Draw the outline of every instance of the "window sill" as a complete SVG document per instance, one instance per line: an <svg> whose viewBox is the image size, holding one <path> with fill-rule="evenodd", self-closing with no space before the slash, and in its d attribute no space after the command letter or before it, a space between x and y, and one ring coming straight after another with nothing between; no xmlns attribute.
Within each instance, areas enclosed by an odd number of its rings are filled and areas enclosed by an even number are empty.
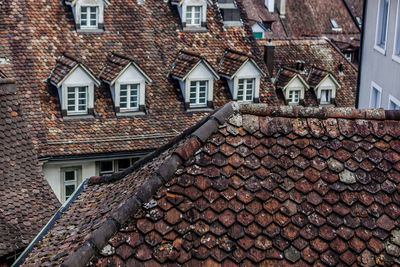
<svg viewBox="0 0 400 267"><path fill-rule="evenodd" d="M186 26L188 27L184 27L183 30L185 32L207 32L207 28L199 26L198 27L194 26Z"/></svg>
<svg viewBox="0 0 400 267"><path fill-rule="evenodd" d="M385 48L379 47L381 46L374 45L374 50L375 50L385 56L386 54L386 46Z"/></svg>
<svg viewBox="0 0 400 267"><path fill-rule="evenodd" d="M79 116L79 114L75 115L70 114L62 118L65 120L75 120L90 119L94 119L94 116L92 115L84 115L80 114Z"/></svg>
<svg viewBox="0 0 400 267"><path fill-rule="evenodd" d="M392 60L400 64L400 55L392 55Z"/></svg>
<svg viewBox="0 0 400 267"><path fill-rule="evenodd" d="M185 111L188 113L204 112L209 112L213 111L213 109L208 107L191 107Z"/></svg>
<svg viewBox="0 0 400 267"><path fill-rule="evenodd" d="M223 23L225 27L242 27L243 25L244 24L240 21L224 21Z"/></svg>
<svg viewBox="0 0 400 267"><path fill-rule="evenodd" d="M78 33L104 33L104 31L105 30L96 28L90 29L92 28L82 29L83 28L77 30Z"/></svg>
<svg viewBox="0 0 400 267"><path fill-rule="evenodd" d="M129 117L138 116L142 116L146 115L146 113L141 111L127 111L125 112L120 112L116 113L116 116L119 117Z"/></svg>

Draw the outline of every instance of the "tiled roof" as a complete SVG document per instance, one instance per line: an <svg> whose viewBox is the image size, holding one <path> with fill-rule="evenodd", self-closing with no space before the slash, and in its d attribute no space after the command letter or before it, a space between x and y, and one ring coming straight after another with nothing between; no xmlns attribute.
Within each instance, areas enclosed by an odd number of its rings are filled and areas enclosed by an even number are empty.
<svg viewBox="0 0 400 267"><path fill-rule="evenodd" d="M351 13L354 18L359 17L361 20L363 16L363 5L364 1L362 0L343 0L345 4L346 4L349 9Z"/></svg>
<svg viewBox="0 0 400 267"><path fill-rule="evenodd" d="M313 66L323 69L331 73L342 87L337 92L335 102L338 107L355 107L355 97L357 85L357 68L352 63L348 61L336 46L331 42L323 38L288 38L286 39L273 39L272 42L275 46L274 61L273 77L276 76L281 66L286 66L295 69L299 61L305 62L304 63L305 70L309 73ZM264 50L263 46L267 44L268 40L259 40L260 50ZM341 66L340 62L344 63ZM312 100L316 105L318 104Z"/></svg>
<svg viewBox="0 0 400 267"><path fill-rule="evenodd" d="M176 77L182 79L188 75L190 71L192 71L194 67L202 61L207 62L208 66L209 64L204 57L198 54L186 51L179 51L179 52L172 66L172 68L170 74L171 76Z"/></svg>
<svg viewBox="0 0 400 267"><path fill-rule="evenodd" d="M321 81L329 74L330 74L329 72L323 69L313 66L310 70L307 79L307 83L308 81L309 85L314 87L320 84Z"/></svg>
<svg viewBox="0 0 400 267"><path fill-rule="evenodd" d="M251 24L253 24L256 22L264 23L265 22L272 22L276 20L276 18L269 11L265 6L265 0L246 0L244 1L240 1L242 2L246 12Z"/></svg>
<svg viewBox="0 0 400 267"><path fill-rule="evenodd" d="M47 182L43 176L33 146L29 131L24 120L18 94L16 93L14 81L7 79L0 79L0 86L0 174L0 264L5 255L16 253L27 246L46 223L57 209L59 205L58 201Z"/></svg>
<svg viewBox="0 0 400 267"><path fill-rule="evenodd" d="M302 76L299 71L296 70L288 67L282 66L279 70L275 78L275 83L276 87L281 88L285 87L296 75L298 75Z"/></svg>
<svg viewBox="0 0 400 267"><path fill-rule="evenodd" d="M254 60L251 56L241 52L229 49L227 49L219 65L218 72L221 76L222 75L229 77L232 77L243 65L245 63L249 60L253 61L256 64Z"/></svg>
<svg viewBox="0 0 400 267"><path fill-rule="evenodd" d="M264 104L241 105L229 104L194 127L170 144L126 172L106 177L92 177L89 184L65 212L25 261L24 266L59 264L63 261L66 266L103 265L142 265L181 264L185 266L209 265L214 266L263 265L358 265L367 266L400 264L400 171L397 164L400 158L400 115L399 111L340 109L331 108L269 107Z"/></svg>
<svg viewBox="0 0 400 267"><path fill-rule="evenodd" d="M121 73L129 64L133 64L141 71L142 71L140 67L133 61L135 60L128 57L114 53L112 53L110 57L107 60L106 66L104 68L101 73L100 78L105 81L109 83L110 83L116 79ZM147 79L149 77L145 74L144 74Z"/></svg>
<svg viewBox="0 0 400 267"><path fill-rule="evenodd" d="M0 13L7 10L3 15L10 44L6 50L11 52L9 59L14 62L13 69L21 78L18 84L18 90L24 92L21 102L29 115L27 119L32 131L39 157L66 157L74 155L91 155L96 154L139 151L153 149L166 142L209 113L205 112L186 113L182 94L178 83L167 77L180 50L190 51L204 56L213 68L216 69L226 49L231 48L251 54L261 68L266 69L259 51L251 35L251 30L246 27L224 27L216 1L210 1L207 12L207 32L183 32L177 8L164 1L156 0L137 1L113 0L105 10L105 31L101 33L80 33L76 31L71 8L58 1L47 1L44 13L42 1L33 1L28 4L23 1L3 1ZM142 116L118 117L115 112L109 87L105 83L94 89L94 118L66 120L61 113L60 102L57 91L51 84L43 82L48 78L58 59L64 52L80 60L97 78L107 62L107 58L113 52L133 59L153 81L146 86L146 114ZM215 81L213 105L218 107L230 101L231 97L225 80ZM260 101L272 104L278 104L276 94L268 78L262 78ZM241 18L246 21L245 13Z"/></svg>

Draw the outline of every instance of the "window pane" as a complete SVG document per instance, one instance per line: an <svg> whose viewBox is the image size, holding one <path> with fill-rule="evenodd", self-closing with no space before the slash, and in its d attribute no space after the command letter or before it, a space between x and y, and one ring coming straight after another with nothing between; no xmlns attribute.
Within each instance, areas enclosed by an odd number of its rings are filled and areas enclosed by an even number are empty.
<svg viewBox="0 0 400 267"><path fill-rule="evenodd" d="M64 180L67 181L75 181L76 179L76 175L75 177L76 172L74 171L65 171L64 176Z"/></svg>
<svg viewBox="0 0 400 267"><path fill-rule="evenodd" d="M68 200L69 198L70 197L71 197L75 190L76 186L77 185L65 185L65 199Z"/></svg>
<svg viewBox="0 0 400 267"><path fill-rule="evenodd" d="M190 84L190 97L189 95L190 100L190 104L194 104L196 103L197 89L197 82L193 82L193 80Z"/></svg>
<svg viewBox="0 0 400 267"><path fill-rule="evenodd" d="M125 169L129 167L130 165L130 159L122 159L118 160L118 170L120 171Z"/></svg>
<svg viewBox="0 0 400 267"><path fill-rule="evenodd" d="M81 7L81 26L87 26L87 7Z"/></svg>
<svg viewBox="0 0 400 267"><path fill-rule="evenodd" d="M388 11L389 5L389 0L380 0L379 15L378 27L377 31L378 29L377 37L378 35L377 45L383 47L385 46L386 42L386 34L388 19L388 15L389 9Z"/></svg>
<svg viewBox="0 0 400 267"><path fill-rule="evenodd" d="M101 161L100 164L100 173L109 172L113 172L113 161Z"/></svg>
<svg viewBox="0 0 400 267"><path fill-rule="evenodd" d="M129 86L131 87L130 96L131 108L137 108L138 106L138 99L139 85L137 84L133 84Z"/></svg>

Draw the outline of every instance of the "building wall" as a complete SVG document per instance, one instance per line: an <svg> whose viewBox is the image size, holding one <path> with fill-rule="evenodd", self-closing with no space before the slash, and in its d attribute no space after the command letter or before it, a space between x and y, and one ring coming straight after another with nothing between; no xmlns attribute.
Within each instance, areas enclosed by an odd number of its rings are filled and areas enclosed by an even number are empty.
<svg viewBox="0 0 400 267"><path fill-rule="evenodd" d="M42 165L43 172L46 179L49 183L54 192L61 203L65 202L61 198L62 183L61 170L65 168L76 167L81 167L82 171L82 181L93 176L97 174L95 160L89 161L74 161L52 162L47 162Z"/></svg>
<svg viewBox="0 0 400 267"><path fill-rule="evenodd" d="M400 82L400 64L392 59L394 49L398 2L400 0L391 0L389 8L389 18L387 36L386 52L385 56L374 48L375 44L379 0L369 0L367 3L367 7L364 30L364 38L362 60L360 84L359 103L359 108L366 108L370 106L371 88L371 83L374 82L382 88L381 107L387 109L389 101L389 94L400 100L400 90L399 86Z"/></svg>

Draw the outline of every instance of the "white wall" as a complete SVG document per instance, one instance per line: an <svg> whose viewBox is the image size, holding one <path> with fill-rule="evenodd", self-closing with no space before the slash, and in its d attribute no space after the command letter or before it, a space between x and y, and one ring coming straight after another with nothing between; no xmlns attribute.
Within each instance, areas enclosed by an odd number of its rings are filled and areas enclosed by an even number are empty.
<svg viewBox="0 0 400 267"><path fill-rule="evenodd" d="M289 91L292 90L301 90L300 96L300 100L304 99L304 93L306 89L304 86L304 85L298 77L297 77L291 81L287 86L285 90L285 99L288 99L289 97Z"/></svg>
<svg viewBox="0 0 400 267"><path fill-rule="evenodd" d="M121 83L122 84L140 84L139 106L140 105L144 105L145 103L145 77L132 65L130 65L121 75L118 79L115 84L117 91L116 89L115 102L116 106L120 107L120 95L119 91Z"/></svg>
<svg viewBox="0 0 400 267"><path fill-rule="evenodd" d="M259 25L257 24L259 23L255 23L252 27L252 29L253 33L258 32L262 32L263 35L262 36L263 39L264 37L265 30Z"/></svg>
<svg viewBox="0 0 400 267"><path fill-rule="evenodd" d="M238 89L238 85L239 79L250 79L254 78L255 79L254 98L259 98L260 83L261 73L251 61L249 61L239 70L234 79L234 88ZM234 90L234 92L233 99L237 99L237 90Z"/></svg>
<svg viewBox="0 0 400 267"><path fill-rule="evenodd" d="M60 202L64 202L61 198L61 169L65 168L74 167L81 167L82 171L82 182L86 179L96 175L96 165L94 160L90 161L73 161L53 162L49 162L43 163L42 167L44 176L50 185Z"/></svg>
<svg viewBox="0 0 400 267"><path fill-rule="evenodd" d="M381 107L388 109L389 97L390 94L400 100L400 90L399 86L400 82L400 63L396 62L392 57L394 49L397 11L399 0L391 0L390 5L386 50L384 54L381 53L374 48L375 43L378 8L379 0L369 0L367 3L366 19L364 27L364 36L360 84L359 99L359 108L369 108L371 92L371 83L374 82L382 88L381 103Z"/></svg>
<svg viewBox="0 0 400 267"><path fill-rule="evenodd" d="M186 93L184 95L188 96L191 94L189 93L190 87L190 82L192 81L207 80L208 82L208 88L207 97L208 101L212 101L213 99L214 78L213 74L210 71L206 65L202 62L193 70L187 78L185 82L185 89ZM188 98L184 101L189 102Z"/></svg>

